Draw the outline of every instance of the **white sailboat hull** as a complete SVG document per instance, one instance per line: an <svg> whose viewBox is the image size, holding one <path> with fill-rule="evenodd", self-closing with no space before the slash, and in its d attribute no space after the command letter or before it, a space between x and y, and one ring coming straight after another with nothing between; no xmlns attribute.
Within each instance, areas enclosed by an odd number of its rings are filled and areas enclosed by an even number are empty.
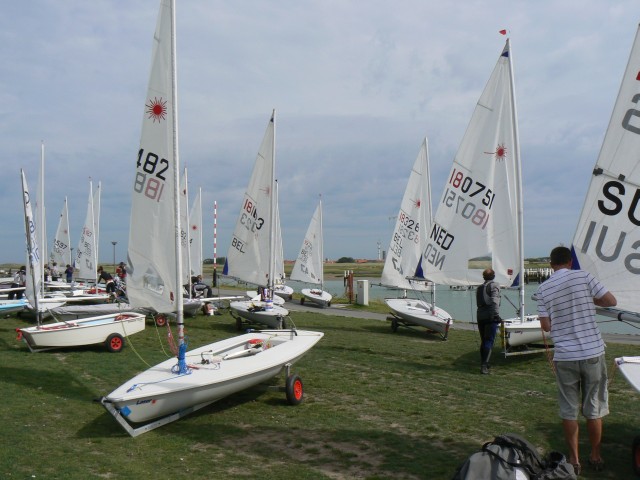
<svg viewBox="0 0 640 480"><path fill-rule="evenodd" d="M74 319L80 319L93 316L113 314L118 314L126 312L133 312L145 315L152 315L158 313L151 307L133 307L127 303L102 303L104 304L84 305L63 305L49 310L53 317L64 321ZM195 299L183 298L183 311L185 316L195 316L205 303L199 299Z"/></svg>
<svg viewBox="0 0 640 480"><path fill-rule="evenodd" d="M185 375L173 374L172 369L177 363L175 357L163 362L134 377L103 398L101 402L112 404L127 421L137 423L150 421L192 407L213 402L232 394L264 382L279 374L286 365L295 363L323 337L322 332L281 330L254 332L209 344L186 353L186 363L198 366ZM250 341L262 341L266 348L250 348Z"/></svg>
<svg viewBox="0 0 640 480"><path fill-rule="evenodd" d="M330 306L332 298L332 295L327 292L321 290L315 289L302 289L301 292L305 300L309 301L322 307Z"/></svg>
<svg viewBox="0 0 640 480"><path fill-rule="evenodd" d="M273 305L271 309L266 309L266 303L257 301L239 301L230 303L231 310L241 317L249 321L265 325L271 328L279 329L283 327L284 317L288 316L289 312L287 309L277 305Z"/></svg>
<svg viewBox="0 0 640 480"><path fill-rule="evenodd" d="M19 334L32 350L51 348L71 347L104 343L113 334L118 334L124 337L140 332L145 329L145 314L131 312L126 312L119 314L112 314L78 320L71 322L58 322L50 324L23 328L19 329Z"/></svg>
<svg viewBox="0 0 640 480"><path fill-rule="evenodd" d="M281 284L275 284L273 290L274 290L274 294L279 296L280 297L285 300L289 300L291 299L294 292L293 288L287 285Z"/></svg>
<svg viewBox="0 0 640 480"><path fill-rule="evenodd" d="M258 291L247 291L246 294L250 299L251 297L251 301L255 303L258 302L262 302L262 297L256 292ZM276 305L280 306L284 305L285 301L284 297L274 295L273 300L273 304Z"/></svg>
<svg viewBox="0 0 640 480"><path fill-rule="evenodd" d="M410 324L421 326L441 334L446 334L453 322L452 317L444 310L436 306L433 312L431 305L421 300L404 298L384 299L387 306L392 310L393 314L406 322Z"/></svg>
<svg viewBox="0 0 640 480"><path fill-rule="evenodd" d="M620 357L615 359L616 365L628 382L636 391L640 392L640 357L637 356Z"/></svg>
<svg viewBox="0 0 640 480"><path fill-rule="evenodd" d="M0 314L4 315L21 311L28 307L28 302L24 299L17 300L0 300Z"/></svg>
<svg viewBox="0 0 640 480"><path fill-rule="evenodd" d="M524 321L519 318L515 318L503 320L504 336L506 340L506 348L520 346L528 344L539 344L545 341L545 338L550 338L543 331L537 315L526 315Z"/></svg>

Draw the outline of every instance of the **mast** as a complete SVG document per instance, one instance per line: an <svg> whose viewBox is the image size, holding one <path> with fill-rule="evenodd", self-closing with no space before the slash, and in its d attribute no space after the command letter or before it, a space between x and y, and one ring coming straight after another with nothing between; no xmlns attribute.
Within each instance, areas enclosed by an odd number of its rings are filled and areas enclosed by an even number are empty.
<svg viewBox="0 0 640 480"><path fill-rule="evenodd" d="M320 277L321 290L324 290L324 263L323 240L323 220L322 205L321 194L319 204L320 207L319 212L320 236Z"/></svg>
<svg viewBox="0 0 640 480"><path fill-rule="evenodd" d="M519 139L517 116L513 67L513 58L510 43L510 39L507 39L505 49L508 55L510 88L510 92L512 107L512 124L514 139L514 153L515 163L516 185L517 219L517 234L519 258L519 315L522 321L525 317L524 263L524 248L523 241L524 237L523 228L523 199L522 184L521 163Z"/></svg>
<svg viewBox="0 0 640 480"><path fill-rule="evenodd" d="M179 346L179 352L178 356L180 373L186 373L188 370L185 360L185 354L186 346L184 340L184 318L182 284L182 261L180 235L181 234L180 217L180 198L179 171L178 126L177 84L176 31L175 8L175 0L170 0L171 18L171 47L172 103L173 130L172 134L173 138L173 154L174 160L173 164L174 176L174 214L175 228L174 235L176 266L176 289L175 296Z"/></svg>
<svg viewBox="0 0 640 480"><path fill-rule="evenodd" d="M46 233L44 202L44 142L42 139L41 144L40 175L38 187L37 202L38 228L37 237L39 246L42 246L42 258L47 262ZM40 286L42 295L44 296L45 279L44 274L44 268L42 268L40 274L41 285Z"/></svg>
<svg viewBox="0 0 640 480"><path fill-rule="evenodd" d="M270 203L269 208L270 221L269 232L269 261L268 278L269 298L273 299L274 278L275 272L275 219L275 203L274 201L276 193L275 170L275 148L276 140L275 117L275 109L273 109L272 114L271 121L273 124L272 159L271 166L271 174L270 178L271 186L269 200Z"/></svg>

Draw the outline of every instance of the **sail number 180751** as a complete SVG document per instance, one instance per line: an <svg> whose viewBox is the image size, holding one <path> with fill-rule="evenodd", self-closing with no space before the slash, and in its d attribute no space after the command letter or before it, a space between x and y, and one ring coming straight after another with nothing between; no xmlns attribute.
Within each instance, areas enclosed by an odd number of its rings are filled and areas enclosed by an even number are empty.
<svg viewBox="0 0 640 480"><path fill-rule="evenodd" d="M142 172L137 170L134 185L134 191L138 193L142 193L150 199L159 202L162 196L166 180L164 173L169 169L169 162L163 158L159 158L154 152L148 152L144 156L144 149L140 149L138 154L137 167Z"/></svg>

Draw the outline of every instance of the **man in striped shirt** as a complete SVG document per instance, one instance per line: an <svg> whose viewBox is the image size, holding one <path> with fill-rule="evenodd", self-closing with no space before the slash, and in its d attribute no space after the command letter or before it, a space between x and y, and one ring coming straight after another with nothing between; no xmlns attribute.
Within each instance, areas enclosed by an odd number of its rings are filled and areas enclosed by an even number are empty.
<svg viewBox="0 0 640 480"><path fill-rule="evenodd" d="M605 345L596 322L596 306L608 307L617 305L617 299L590 273L580 270L571 270L572 262L571 252L566 246L553 248L550 255L550 264L554 272L537 290L537 310L542 327L546 332L550 332L554 343L554 360L560 409L565 439L569 449L569 460L579 472L578 440L579 436L578 415L580 410L586 419L591 449L589 463L595 470L601 470L604 464L601 456L602 418L609 413L608 404L607 375L604 355Z"/></svg>

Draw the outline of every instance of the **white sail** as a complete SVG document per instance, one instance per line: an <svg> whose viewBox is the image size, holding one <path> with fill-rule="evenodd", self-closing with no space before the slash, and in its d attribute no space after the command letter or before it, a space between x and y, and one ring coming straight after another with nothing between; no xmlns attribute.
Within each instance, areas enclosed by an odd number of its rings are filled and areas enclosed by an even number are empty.
<svg viewBox="0 0 640 480"><path fill-rule="evenodd" d="M43 269L38 244L38 221L35 219L25 174L21 168L21 177L23 193L24 216L27 250L27 276L25 292L27 299L37 312L40 310L38 300L42 280L41 278Z"/></svg>
<svg viewBox="0 0 640 480"><path fill-rule="evenodd" d="M179 331L182 324L182 291L180 283L182 266L179 237L180 233L177 128L177 108L176 101L174 17L171 2L164 0L161 4L153 43L152 64L144 110L140 146L137 157L135 178L133 188L128 249L128 260L127 291L130 304L135 307L151 306L157 311L162 313L178 311Z"/></svg>
<svg viewBox="0 0 640 480"><path fill-rule="evenodd" d="M101 183L99 180L96 190L94 191L93 198L94 225L95 245L95 252L94 256L96 264L96 266L99 261L99 255L100 223L101 194Z"/></svg>
<svg viewBox="0 0 640 480"><path fill-rule="evenodd" d="M413 166L396 220L381 278L381 283L386 286L402 289L414 289L418 288L415 282L411 282L406 278L423 277L422 272L419 268L421 256L424 249L426 235L430 230L432 219L432 206L430 188L428 149L427 139L425 137Z"/></svg>
<svg viewBox="0 0 640 480"><path fill-rule="evenodd" d="M322 203L320 201L314 212L306 233L298 256L294 264L290 278L293 280L314 284L323 285L323 260L322 245L323 241L322 234Z"/></svg>
<svg viewBox="0 0 640 480"><path fill-rule="evenodd" d="M53 244L51 256L53 262L56 262L59 268L60 272L64 271L64 267L71 264L70 238L69 229L68 211L67 198L65 197L64 205L60 215L59 221Z"/></svg>
<svg viewBox="0 0 640 480"><path fill-rule="evenodd" d="M180 223L181 227L180 236L180 247L182 255L183 274L182 283L186 285L191 283L191 268L190 243L190 233L189 229L190 223L189 217L188 192L188 178L186 166L183 171L183 174L180 180L181 184L180 189Z"/></svg>
<svg viewBox="0 0 640 480"><path fill-rule="evenodd" d="M191 273L196 276L203 274L203 252L202 229L203 222L202 215L201 189L198 189L196 196L189 215L189 223L190 255Z"/></svg>
<svg viewBox="0 0 640 480"><path fill-rule="evenodd" d="M269 272L273 270L272 263L275 259L270 253L272 237L272 217L276 217L271 210L271 195L273 194L274 172L275 111L267 125L265 134L260 147L248 186L243 199L237 223L234 230L223 273L249 283L261 286L269 286Z"/></svg>
<svg viewBox="0 0 640 480"><path fill-rule="evenodd" d="M89 185L90 188L87 207L87 211L80 238L76 251L75 258L75 267L78 271L77 278L95 281L97 280L97 266L95 228L94 205L93 206L94 199L92 185L90 180Z"/></svg>
<svg viewBox="0 0 640 480"><path fill-rule="evenodd" d="M607 131L593 172L583 208L573 240L574 268L581 268L592 273L610 289L617 299L617 310L640 313L640 298L638 294L638 283L640 279L640 255L638 251L640 232L640 209L637 204L640 197L640 165L638 158L640 143L640 36L640 28L636 35L629 59Z"/></svg>
<svg viewBox="0 0 640 480"><path fill-rule="evenodd" d="M483 283L481 273L483 268L474 268L470 262L475 259L488 259L496 273L496 281L504 285L513 285L522 268L521 221L521 199L519 154L509 39L506 44L474 111L456 156L430 230L425 233L427 237L421 261L421 266L426 278L438 284L451 285L471 285Z"/></svg>

